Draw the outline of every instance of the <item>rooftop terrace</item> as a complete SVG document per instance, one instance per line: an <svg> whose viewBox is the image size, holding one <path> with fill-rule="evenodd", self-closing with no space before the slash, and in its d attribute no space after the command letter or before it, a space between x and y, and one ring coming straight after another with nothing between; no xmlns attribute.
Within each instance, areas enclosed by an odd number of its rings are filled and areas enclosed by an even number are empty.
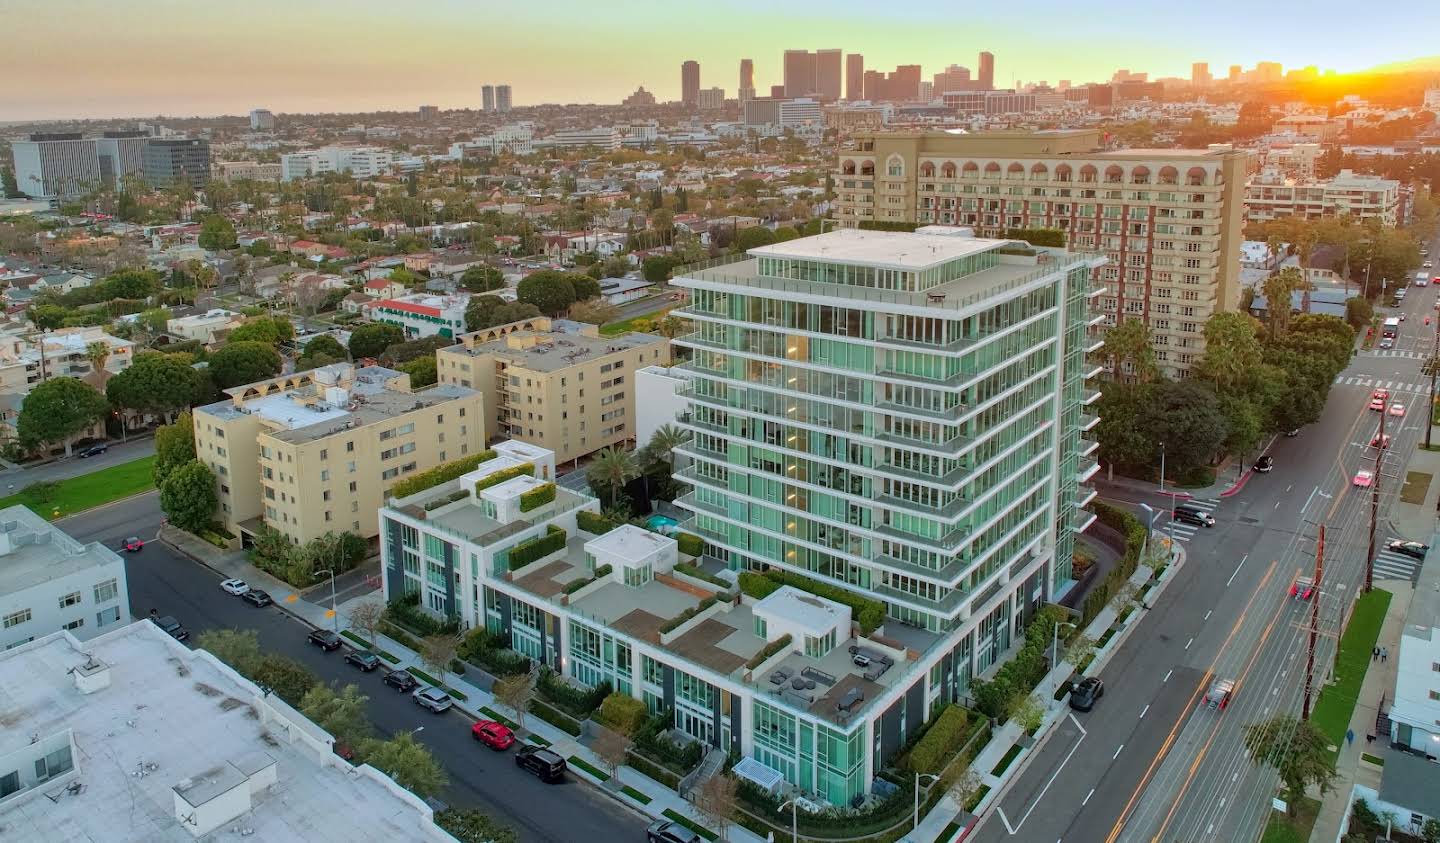
<svg viewBox="0 0 1440 843"><path fill-rule="evenodd" d="M84 545L24 506L16 505L0 510L0 589L7 593L18 592L86 569L120 562L118 555L112 550L96 542Z"/></svg>
<svg viewBox="0 0 1440 843"><path fill-rule="evenodd" d="M632 333L608 337L597 336L594 326L569 321L539 318L462 335L460 345L447 349L447 353L459 353L475 356L492 354L507 358L512 364L536 371L554 371L608 354L632 350L666 342L663 338L652 334Z"/></svg>

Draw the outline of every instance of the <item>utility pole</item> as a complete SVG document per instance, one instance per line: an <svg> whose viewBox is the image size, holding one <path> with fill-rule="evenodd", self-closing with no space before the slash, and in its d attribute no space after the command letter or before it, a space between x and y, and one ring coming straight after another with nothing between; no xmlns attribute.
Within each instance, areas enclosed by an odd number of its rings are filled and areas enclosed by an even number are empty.
<svg viewBox="0 0 1440 843"><path fill-rule="evenodd" d="M1431 359L1427 362L1430 369L1430 399L1423 423L1425 428L1425 439L1424 443L1427 450L1431 447L1431 432L1436 397L1437 377L1437 368L1440 368L1440 313L1435 317L1435 333Z"/></svg>
<svg viewBox="0 0 1440 843"><path fill-rule="evenodd" d="M1376 536L1380 491L1382 460L1386 450L1385 431L1385 422L1389 409L1388 400L1382 409L1378 433L1377 452L1375 460L1374 474L1371 485L1371 500L1368 550L1365 569L1365 579L1363 591L1368 594L1373 588L1374 564L1376 552Z"/></svg>
<svg viewBox="0 0 1440 843"><path fill-rule="evenodd" d="M1305 686L1302 708L1302 720L1309 721L1311 709L1311 694L1315 652L1318 634L1318 616L1323 570L1323 561L1325 534L1325 527L1322 523L1319 527L1319 535L1312 592L1309 643L1308 647Z"/></svg>

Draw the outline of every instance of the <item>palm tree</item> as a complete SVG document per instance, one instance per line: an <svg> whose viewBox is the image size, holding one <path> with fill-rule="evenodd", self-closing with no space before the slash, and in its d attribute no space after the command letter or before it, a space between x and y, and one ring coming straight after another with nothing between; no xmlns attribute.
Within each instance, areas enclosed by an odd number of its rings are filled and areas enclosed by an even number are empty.
<svg viewBox="0 0 1440 843"><path fill-rule="evenodd" d="M610 494L609 506L614 506L620 492L626 483L638 475L638 471L634 461L629 453L617 447L611 446L601 450L587 469L587 478L592 484L608 490Z"/></svg>
<svg viewBox="0 0 1440 843"><path fill-rule="evenodd" d="M108 358L111 354L111 349L108 343L101 341L94 341L87 344L85 353L87 358L92 365L92 369L96 372L101 371L104 367Z"/></svg>
<svg viewBox="0 0 1440 843"><path fill-rule="evenodd" d="M687 441L689 437L688 432L681 429L671 424L664 424L655 430L649 442L642 451L642 457L647 467L653 467L661 463L673 469L674 464L673 455L673 449Z"/></svg>

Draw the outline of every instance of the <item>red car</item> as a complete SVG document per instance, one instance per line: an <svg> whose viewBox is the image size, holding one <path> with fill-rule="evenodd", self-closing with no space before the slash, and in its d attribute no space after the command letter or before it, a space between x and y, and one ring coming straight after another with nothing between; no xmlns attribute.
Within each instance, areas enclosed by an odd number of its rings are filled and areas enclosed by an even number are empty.
<svg viewBox="0 0 1440 843"><path fill-rule="evenodd" d="M1289 593L1292 598L1307 601L1314 595L1314 584L1312 579L1308 577L1297 577L1293 583Z"/></svg>
<svg viewBox="0 0 1440 843"><path fill-rule="evenodd" d="M472 725L472 738L485 744L496 751L503 751L511 747L515 742L515 737L512 731L504 725L494 721L479 721Z"/></svg>
<svg viewBox="0 0 1440 843"><path fill-rule="evenodd" d="M125 539L123 543L124 550L131 553L140 551L144 545L144 541L137 537L132 536Z"/></svg>

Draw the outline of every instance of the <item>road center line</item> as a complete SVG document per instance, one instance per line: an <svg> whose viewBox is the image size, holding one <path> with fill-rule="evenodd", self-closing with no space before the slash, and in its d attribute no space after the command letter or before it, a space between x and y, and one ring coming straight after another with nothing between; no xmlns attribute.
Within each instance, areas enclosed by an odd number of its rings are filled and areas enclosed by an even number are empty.
<svg viewBox="0 0 1440 843"><path fill-rule="evenodd" d="M1173 673L1173 669L1170 669L1162 680L1162 683L1168 682L1168 678L1169 679Z"/></svg>
<svg viewBox="0 0 1440 843"><path fill-rule="evenodd" d="M1094 795L1095 789L1093 788L1090 790L1082 801L1082 807L1087 804L1089 799Z"/></svg>
<svg viewBox="0 0 1440 843"><path fill-rule="evenodd" d="M1193 637L1188 640L1186 645L1184 649L1188 651L1188 650L1193 643L1194 639Z"/></svg>
<svg viewBox="0 0 1440 843"><path fill-rule="evenodd" d="M1203 619L1203 620L1208 621L1208 620L1213 612L1213 610L1207 610L1207 611Z"/></svg>
<svg viewBox="0 0 1440 843"><path fill-rule="evenodd" d="M1123 749L1125 744L1121 744L1116 750L1111 760L1115 760Z"/></svg>
<svg viewBox="0 0 1440 843"><path fill-rule="evenodd" d="M1145 715L1148 711L1151 705L1147 704L1140 713L1139 718L1143 719Z"/></svg>
<svg viewBox="0 0 1440 843"><path fill-rule="evenodd" d="M1248 554L1245 554L1241 559L1235 570L1227 581L1226 585L1229 587L1241 569L1248 559Z"/></svg>

